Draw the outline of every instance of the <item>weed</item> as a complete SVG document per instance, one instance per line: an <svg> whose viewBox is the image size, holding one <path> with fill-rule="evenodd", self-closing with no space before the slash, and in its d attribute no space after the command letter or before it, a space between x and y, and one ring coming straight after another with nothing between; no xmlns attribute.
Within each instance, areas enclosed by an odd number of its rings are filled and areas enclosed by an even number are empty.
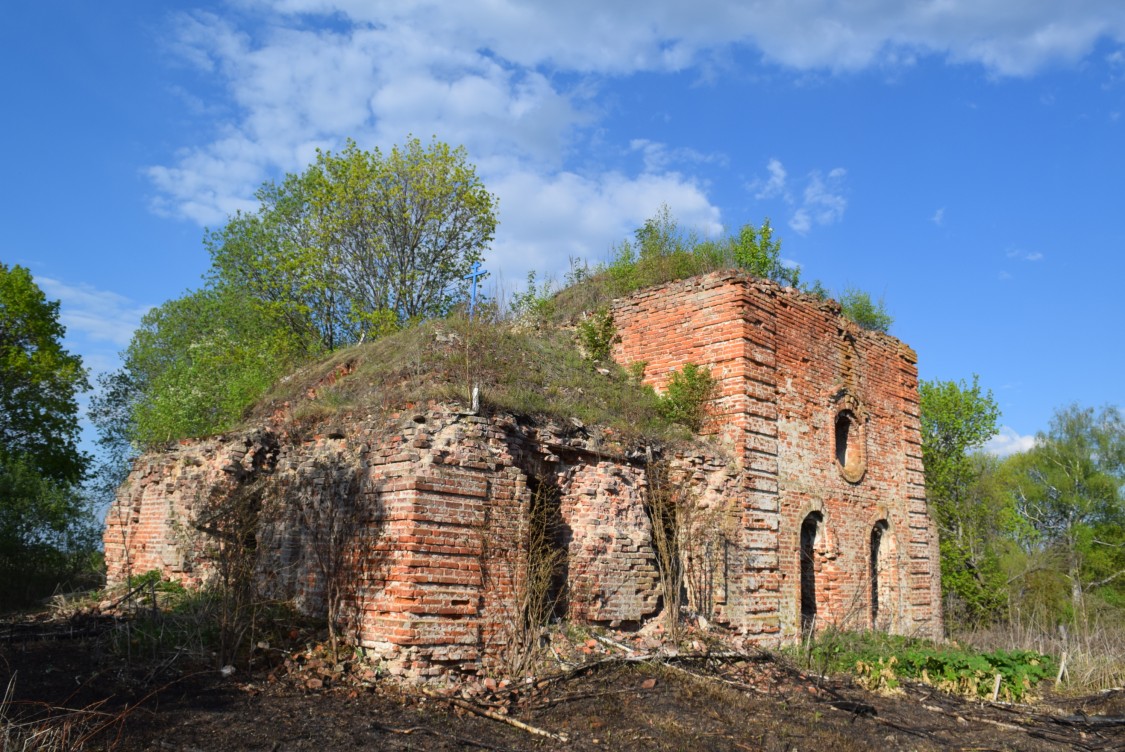
<svg viewBox="0 0 1125 752"><path fill-rule="evenodd" d="M680 371L673 372L668 382L665 393L660 399L660 412L668 422L681 424L696 432L700 431L706 415L705 406L715 390L715 382L709 369L687 362Z"/></svg>
<svg viewBox="0 0 1125 752"><path fill-rule="evenodd" d="M82 709L73 710L45 705L39 712L28 713L24 708L25 718L15 717L13 700L16 678L14 673L10 678L3 698L0 702L0 750L7 752L81 752L96 736L123 721L128 711L115 715L102 712L98 703ZM108 744L104 749L111 749L117 746L115 741Z"/></svg>
<svg viewBox="0 0 1125 752"><path fill-rule="evenodd" d="M1092 611L1064 628L1055 623L1049 624L1017 614L1008 624L953 634L957 641L978 650L1013 649L1058 655L1061 666L1056 672L1068 690L1075 692L1089 692L1119 687L1125 682L1125 622L1115 608L1107 608Z"/></svg>
<svg viewBox="0 0 1125 752"><path fill-rule="evenodd" d="M543 655L544 633L552 617L564 609L567 552L564 544L565 528L561 513L558 489L544 482L529 478L529 505L523 533L524 546L499 553L508 578L515 583L515 593L501 629L503 646L502 661L507 675L521 675L532 669Z"/></svg>
<svg viewBox="0 0 1125 752"><path fill-rule="evenodd" d="M626 369L631 380L638 385L642 384L648 364L647 361L640 360L631 362Z"/></svg>
<svg viewBox="0 0 1125 752"><path fill-rule="evenodd" d="M807 666L825 673L839 672L854 673L861 684L869 689L893 690L902 678L920 681L948 692L986 698L992 694L995 676L1001 675L1000 698L1020 702L1040 681L1054 676L1057 665L1052 657L1033 651L1019 650L973 651L954 645L939 645L929 641L874 632L847 632L828 628L799 649Z"/></svg>
<svg viewBox="0 0 1125 752"><path fill-rule="evenodd" d="M603 307L589 314L578 323L577 329L579 341L586 355L592 360L599 361L608 359L616 336L616 330L611 311L607 308Z"/></svg>
<svg viewBox="0 0 1125 752"><path fill-rule="evenodd" d="M427 322L367 344L353 347L316 366L306 368L277 385L274 392L256 408L250 419L259 420L288 409L295 415L308 401L309 390L315 388L317 402L333 400L353 411L388 413L408 403L424 404L430 400L469 403L472 386L479 387L481 410L566 420L577 418L585 423L608 426L626 438L644 436L660 439L677 439L683 437L660 415L656 394L634 382L621 367L607 363L609 374L600 373L578 353L568 332L548 328L538 331L512 327L504 322L472 321L455 317L446 320ZM352 371L328 384L322 383L344 364L351 364Z"/></svg>
<svg viewBox="0 0 1125 752"><path fill-rule="evenodd" d="M533 325L539 325L549 322L553 317L555 312L554 287L550 280L544 280L541 284L536 284L536 272L528 272L527 283L527 289L522 293L515 293L509 305L510 312L513 318L522 323Z"/></svg>

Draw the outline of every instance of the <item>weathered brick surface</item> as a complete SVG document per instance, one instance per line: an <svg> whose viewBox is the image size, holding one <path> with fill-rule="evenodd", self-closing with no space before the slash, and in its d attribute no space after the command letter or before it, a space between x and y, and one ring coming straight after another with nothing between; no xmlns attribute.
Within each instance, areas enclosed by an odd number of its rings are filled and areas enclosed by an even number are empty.
<svg viewBox="0 0 1125 752"><path fill-rule="evenodd" d="M879 628L940 636L941 620L936 531L926 509L920 449L916 358L912 350L890 336L864 331L840 316L838 306L772 283L727 271L651 288L615 304L613 312L620 336L614 355L622 363L646 362L646 381L661 391L672 373L687 363L709 366L719 383L705 430L731 451L745 480L741 493L736 564L727 571L729 593L724 614L731 625L793 639L801 625L800 529L810 512L821 516L814 548L817 623L872 627L871 530L886 523L876 558ZM837 417L845 411L854 416L847 468L836 457Z"/></svg>
<svg viewBox="0 0 1125 752"><path fill-rule="evenodd" d="M659 390L685 362L709 366L719 382L705 430L713 444L664 454L660 479L642 452L629 452L593 427L470 415L439 404L386 419L354 418L312 440L296 438L283 418L249 434L190 442L139 458L106 518L105 549L110 583L155 568L190 585L201 585L215 570L216 537L205 533L223 506L238 498L257 509L253 537L258 585L272 597L288 599L306 611L323 613L331 590L340 592L340 621L392 672L425 677L451 670L477 671L499 663L520 617L532 496L546 489L557 498L566 580L564 604L570 619L626 627L657 617L665 607L646 499L654 498L653 482L683 505L680 519L687 608L764 643L794 639L802 625L801 527L811 513L820 519L807 561L816 595L816 622L939 635L941 624L935 530L926 510L920 455L916 366L913 351L891 337L864 332L840 317L836 305L736 273L718 273L645 290L613 307L620 338L614 355L624 364L646 360L646 379ZM839 415L850 416L845 463L836 459Z"/></svg>
<svg viewBox="0 0 1125 752"><path fill-rule="evenodd" d="M328 581L340 583L342 620L392 671L427 677L452 669L474 671L498 661L519 617L517 604L526 558L530 477L555 489L564 521L572 532L564 541L573 615L595 623L637 623L660 610L649 524L640 499L644 471L623 457L608 460L605 450L612 442L587 432L573 438L560 426L524 427L507 415L488 419L436 406L386 425L356 420L339 437L300 441L263 429L245 437L192 442L139 460L108 515L105 537L109 582L154 569L195 586L215 572L214 539L200 532L218 505L251 488L262 505L255 531L258 584L268 596L290 600L306 611L324 613ZM596 455L585 448L589 441L600 447Z"/></svg>

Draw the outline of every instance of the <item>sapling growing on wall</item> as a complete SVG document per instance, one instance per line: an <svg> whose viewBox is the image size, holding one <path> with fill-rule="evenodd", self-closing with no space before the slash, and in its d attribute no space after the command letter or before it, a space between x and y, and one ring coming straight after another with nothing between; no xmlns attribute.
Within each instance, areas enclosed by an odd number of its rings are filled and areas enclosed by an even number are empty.
<svg viewBox="0 0 1125 752"><path fill-rule="evenodd" d="M672 373L660 402L660 412L668 422L682 424L694 432L698 432L702 427L706 414L706 404L713 395L716 385L709 369L688 362L678 371Z"/></svg>

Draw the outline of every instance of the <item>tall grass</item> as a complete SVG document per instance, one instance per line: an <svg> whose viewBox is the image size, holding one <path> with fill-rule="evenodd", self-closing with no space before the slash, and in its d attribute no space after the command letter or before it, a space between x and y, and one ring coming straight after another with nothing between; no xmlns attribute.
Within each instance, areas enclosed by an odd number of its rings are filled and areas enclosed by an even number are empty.
<svg viewBox="0 0 1125 752"><path fill-rule="evenodd" d="M12 674L0 705L0 749L4 752L82 752L101 733L123 721L126 713L114 715L99 710L100 702L83 709L73 710L38 704L21 707L22 713L17 711L18 704L13 701L17 675ZM111 740L107 743L99 744L98 749L112 749L117 745Z"/></svg>
<svg viewBox="0 0 1125 752"><path fill-rule="evenodd" d="M961 643L979 650L1013 649L1031 650L1056 656L1062 665L1060 690L1080 693L1125 687L1125 615L1116 610L1098 610L1068 624L1047 625L1037 620L1014 619L1006 624L953 633L952 637Z"/></svg>

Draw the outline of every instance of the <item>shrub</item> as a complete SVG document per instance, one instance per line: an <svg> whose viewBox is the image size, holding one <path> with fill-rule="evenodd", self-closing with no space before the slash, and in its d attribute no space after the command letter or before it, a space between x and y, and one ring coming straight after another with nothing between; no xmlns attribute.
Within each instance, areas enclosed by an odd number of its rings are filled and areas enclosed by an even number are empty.
<svg viewBox="0 0 1125 752"><path fill-rule="evenodd" d="M612 315L608 308L601 308L586 317L578 323L577 329L579 340L587 356L593 360L603 360L608 358L616 335L616 330Z"/></svg>
<svg viewBox="0 0 1125 752"><path fill-rule="evenodd" d="M553 284L547 279L537 285L536 278L536 272L528 272L527 283L527 289L521 293L515 293L509 305L511 315L518 321L535 325L541 324L551 320L555 311L555 292Z"/></svg>
<svg viewBox="0 0 1125 752"><path fill-rule="evenodd" d="M696 432L701 429L705 416L705 405L712 395L715 387L715 382L708 368L686 363L680 371L672 373L665 394L661 397L659 407L662 416L669 422L681 424Z"/></svg>
<svg viewBox="0 0 1125 752"><path fill-rule="evenodd" d="M855 288L848 288L841 293L839 301L843 315L865 329L883 333L887 333L893 323L893 318L886 310L884 301L881 297L877 302L873 301L869 293Z"/></svg>

